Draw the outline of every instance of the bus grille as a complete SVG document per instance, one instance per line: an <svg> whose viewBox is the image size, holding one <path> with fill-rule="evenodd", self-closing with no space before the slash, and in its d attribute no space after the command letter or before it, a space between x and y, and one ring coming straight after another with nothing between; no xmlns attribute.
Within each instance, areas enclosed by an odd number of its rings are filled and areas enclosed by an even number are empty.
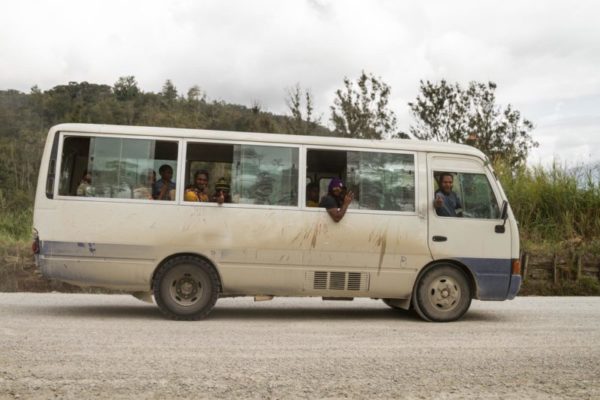
<svg viewBox="0 0 600 400"><path fill-rule="evenodd" d="M306 282L307 289L319 290L352 291L369 291L369 276L367 273L349 272L337 272L315 271L313 272L308 272Z"/></svg>

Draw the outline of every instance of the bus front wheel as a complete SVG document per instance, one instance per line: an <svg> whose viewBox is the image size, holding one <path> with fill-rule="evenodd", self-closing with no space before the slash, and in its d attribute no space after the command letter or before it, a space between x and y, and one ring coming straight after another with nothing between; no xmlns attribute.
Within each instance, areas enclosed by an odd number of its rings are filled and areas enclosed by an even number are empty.
<svg viewBox="0 0 600 400"><path fill-rule="evenodd" d="M469 308L471 303L471 289L467 278L463 272L454 266L446 265L439 265L430 269L422 276L417 285L413 300L415 309L421 317L427 320L437 322L448 322L457 320L463 316Z"/></svg>
<svg viewBox="0 0 600 400"><path fill-rule="evenodd" d="M164 263L156 272L153 283L153 291L155 300L160 310L169 318L179 320L197 320L205 318L215 305L219 292L219 282L216 272L207 261L193 256L178 256Z"/></svg>

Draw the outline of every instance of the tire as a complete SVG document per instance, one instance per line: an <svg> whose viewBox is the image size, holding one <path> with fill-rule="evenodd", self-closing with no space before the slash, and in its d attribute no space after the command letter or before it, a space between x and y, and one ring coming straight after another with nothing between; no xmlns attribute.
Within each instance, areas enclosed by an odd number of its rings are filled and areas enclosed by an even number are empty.
<svg viewBox="0 0 600 400"><path fill-rule="evenodd" d="M199 320L205 318L210 312L214 306L218 297L220 286L218 277L213 267L205 260L192 256L179 256L167 261L156 272L153 282L153 292L156 303L163 314L174 320Z"/></svg>
<svg viewBox="0 0 600 400"><path fill-rule="evenodd" d="M448 265L440 265L431 268L423 274L418 283L414 293L413 302L415 309L420 316L427 321L440 322L448 322L458 320L466 313L470 306L471 302L471 289L466 275L456 267Z"/></svg>

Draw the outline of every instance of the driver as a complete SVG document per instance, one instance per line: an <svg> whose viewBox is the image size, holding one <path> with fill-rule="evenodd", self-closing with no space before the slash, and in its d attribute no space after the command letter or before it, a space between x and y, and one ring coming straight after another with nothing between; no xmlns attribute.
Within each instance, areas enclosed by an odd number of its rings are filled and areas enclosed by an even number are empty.
<svg viewBox="0 0 600 400"><path fill-rule="evenodd" d="M438 216L451 217L463 217L462 206L460 199L453 190L453 175L448 172L442 172L439 177L438 180L439 189L435 193L435 199L433 203L435 209Z"/></svg>

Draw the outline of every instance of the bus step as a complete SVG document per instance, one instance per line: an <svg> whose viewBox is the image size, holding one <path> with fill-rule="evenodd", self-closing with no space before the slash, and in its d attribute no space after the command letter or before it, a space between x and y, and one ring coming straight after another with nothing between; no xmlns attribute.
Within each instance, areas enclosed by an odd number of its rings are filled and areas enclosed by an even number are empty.
<svg viewBox="0 0 600 400"><path fill-rule="evenodd" d="M352 297L322 297L322 300L325 301L352 301L355 299Z"/></svg>
<svg viewBox="0 0 600 400"><path fill-rule="evenodd" d="M259 296L254 296L254 300L255 302L262 301L269 301L273 299L275 297L271 295L257 295Z"/></svg>

